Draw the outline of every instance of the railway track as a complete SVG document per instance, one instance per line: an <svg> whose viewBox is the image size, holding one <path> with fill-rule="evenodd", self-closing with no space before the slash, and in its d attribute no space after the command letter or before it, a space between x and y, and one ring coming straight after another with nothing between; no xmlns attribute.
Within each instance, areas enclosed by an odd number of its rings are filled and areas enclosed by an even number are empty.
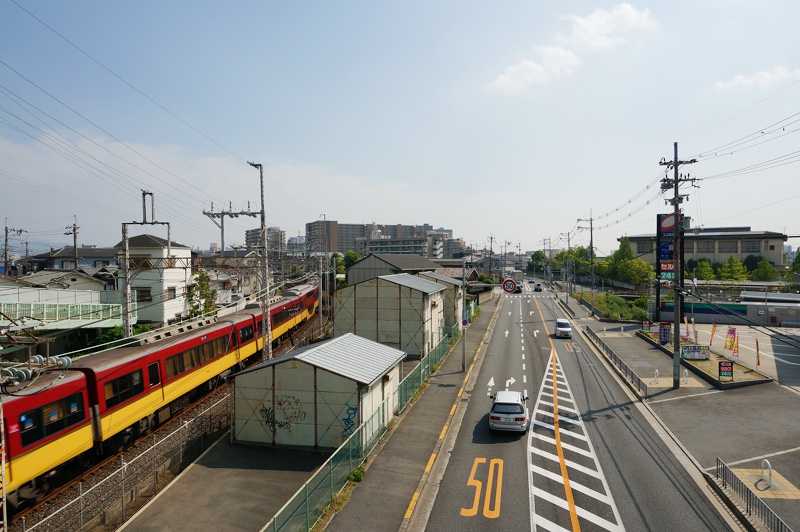
<svg viewBox="0 0 800 532"><path fill-rule="evenodd" d="M116 472L122 463L128 463L151 447L154 441L159 441L198 414L224 398L229 392L229 385L224 381L215 389L185 408L182 412L159 427L129 444L122 450L104 458L96 464L82 467L74 463L75 471L74 476L58 487L54 488L36 504L19 512L11 519L9 530L23 532L80 497L83 485L93 486ZM289 338L272 350L273 357L280 356L298 347L304 346L318 339L321 330L317 320L310 320ZM130 507L130 516L139 508ZM148 501L142 501L138 506L144 505Z"/></svg>

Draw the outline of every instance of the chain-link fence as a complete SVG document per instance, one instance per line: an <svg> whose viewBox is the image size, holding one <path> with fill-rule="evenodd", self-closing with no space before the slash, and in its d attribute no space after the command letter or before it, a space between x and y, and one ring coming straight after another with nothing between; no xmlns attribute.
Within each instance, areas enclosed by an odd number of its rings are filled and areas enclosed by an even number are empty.
<svg viewBox="0 0 800 532"><path fill-rule="evenodd" d="M80 495L71 502L32 526L26 527L24 519L16 525L15 530L26 531L82 531L101 526L114 529L123 523L156 494L230 427L231 397L230 392L221 399L189 421L185 422L172 432L160 439L157 435L153 435L152 445L132 459L120 458L120 468L96 484L87 488L82 482L79 486Z"/></svg>

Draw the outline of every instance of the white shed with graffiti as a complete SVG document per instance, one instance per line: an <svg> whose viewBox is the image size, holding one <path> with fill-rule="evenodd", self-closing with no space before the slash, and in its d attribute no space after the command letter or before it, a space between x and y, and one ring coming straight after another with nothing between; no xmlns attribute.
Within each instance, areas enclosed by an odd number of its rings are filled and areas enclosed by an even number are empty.
<svg viewBox="0 0 800 532"><path fill-rule="evenodd" d="M295 350L286 355L267 361L234 376L234 410L232 436L234 442L310 448L337 448L363 423L377 413L381 423L370 423L365 429L369 432L382 430L397 408L397 392L401 374L401 364L407 353L350 333L333 339ZM367 441L373 434L363 434Z"/></svg>

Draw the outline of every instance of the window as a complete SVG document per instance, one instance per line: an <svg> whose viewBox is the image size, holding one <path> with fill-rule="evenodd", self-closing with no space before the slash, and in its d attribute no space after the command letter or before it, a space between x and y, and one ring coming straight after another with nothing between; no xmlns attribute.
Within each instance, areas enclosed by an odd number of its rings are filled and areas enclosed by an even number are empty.
<svg viewBox="0 0 800 532"><path fill-rule="evenodd" d="M246 343L254 338L254 329L252 325L244 327L239 330L240 338L240 343Z"/></svg>
<svg viewBox="0 0 800 532"><path fill-rule="evenodd" d="M110 408L124 402L133 397L140 394L144 391L143 373L140 369L105 383L104 391L106 402L106 408Z"/></svg>
<svg viewBox="0 0 800 532"><path fill-rule="evenodd" d="M24 413L20 417L21 438L23 447L30 445L44 438L52 435L67 428L80 423L86 419L83 403L83 393L78 393Z"/></svg>
<svg viewBox="0 0 800 532"><path fill-rule="evenodd" d="M165 363L166 371L166 378L170 379L178 375L182 372L181 363L181 355L179 354L170 357L166 359Z"/></svg>
<svg viewBox="0 0 800 532"><path fill-rule="evenodd" d="M638 242L637 245L637 254L640 255L647 253L652 252L653 248L653 243L651 242Z"/></svg>
<svg viewBox="0 0 800 532"><path fill-rule="evenodd" d="M690 241L686 242L684 242L684 254L689 253L694 253L694 242Z"/></svg>
<svg viewBox="0 0 800 532"><path fill-rule="evenodd" d="M738 241L720 241L718 244L719 253L738 253Z"/></svg>
<svg viewBox="0 0 800 532"><path fill-rule="evenodd" d="M697 254L703 253L707 254L714 253L715 250L714 241L697 241Z"/></svg>
<svg viewBox="0 0 800 532"><path fill-rule="evenodd" d="M172 300L172 299L176 299L176 288L174 287L169 287L167 290L167 299Z"/></svg>
<svg viewBox="0 0 800 532"><path fill-rule="evenodd" d="M149 383L150 387L156 386L156 385L160 384L160 374L159 369L157 361L156 363L151 363L148 367L148 371Z"/></svg>
<svg viewBox="0 0 800 532"><path fill-rule="evenodd" d="M751 254L761 254L761 241L748 241L746 240L742 242L742 253Z"/></svg>
<svg viewBox="0 0 800 532"><path fill-rule="evenodd" d="M152 300L151 292L150 288L134 288L135 294L135 298L137 302L151 302Z"/></svg>

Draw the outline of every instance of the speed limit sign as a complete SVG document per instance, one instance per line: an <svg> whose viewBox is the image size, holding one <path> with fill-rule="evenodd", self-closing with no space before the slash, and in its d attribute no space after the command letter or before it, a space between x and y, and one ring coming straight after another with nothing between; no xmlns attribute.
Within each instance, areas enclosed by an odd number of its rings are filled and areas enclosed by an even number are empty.
<svg viewBox="0 0 800 532"><path fill-rule="evenodd" d="M516 282L512 279L505 279L502 285L503 289L506 293L514 293L514 290L515 292L517 286Z"/></svg>

